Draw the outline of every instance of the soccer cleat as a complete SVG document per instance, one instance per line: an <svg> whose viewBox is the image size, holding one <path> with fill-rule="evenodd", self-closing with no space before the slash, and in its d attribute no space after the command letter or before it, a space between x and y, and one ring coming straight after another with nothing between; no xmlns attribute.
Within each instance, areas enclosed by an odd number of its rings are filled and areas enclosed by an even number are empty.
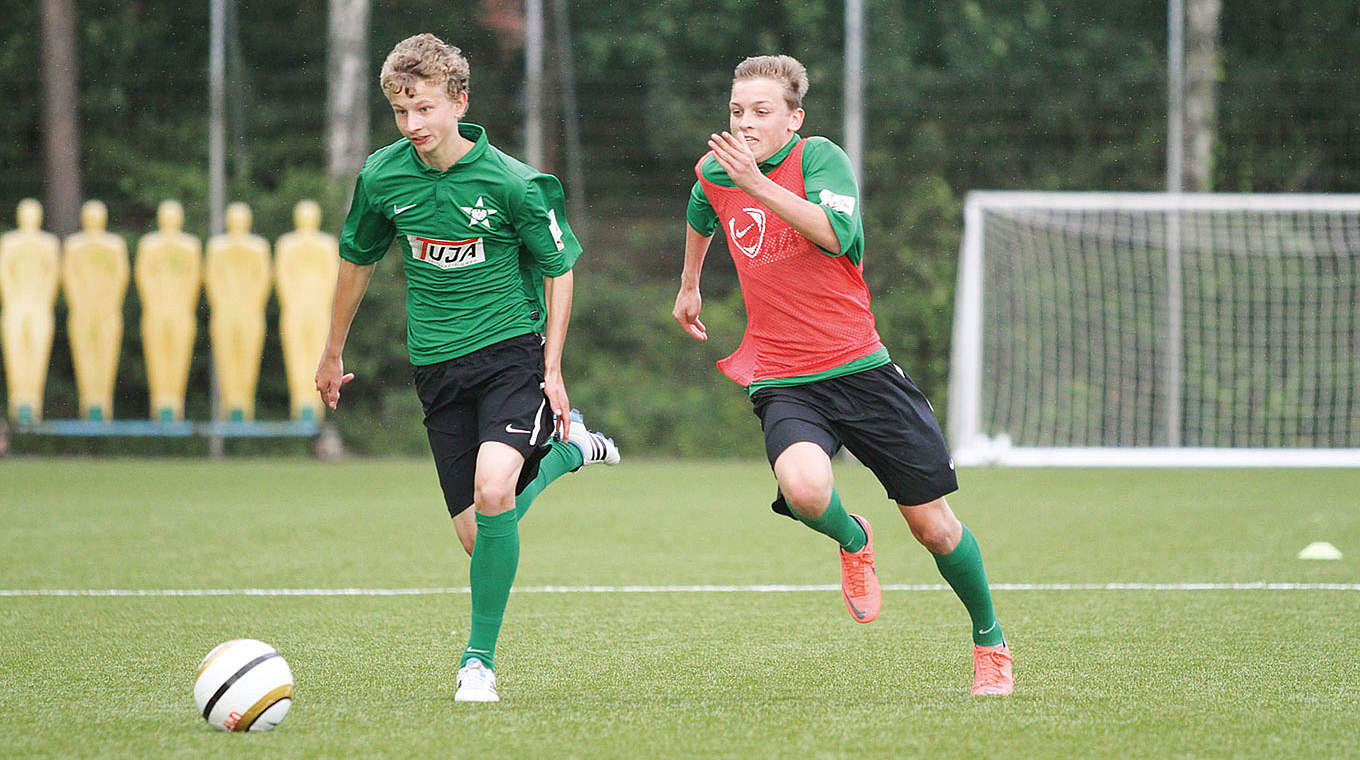
<svg viewBox="0 0 1360 760"><path fill-rule="evenodd" d="M582 415L578 410L572 409L569 414L570 426L567 440L581 451L584 466L602 463L609 465L618 465L621 459L619 450L613 440L599 433L589 431L584 424Z"/></svg>
<svg viewBox="0 0 1360 760"><path fill-rule="evenodd" d="M973 646L974 672L974 683L971 691L971 695L1010 695L1013 691L1012 663L1013 659L1007 645L1003 643L995 646Z"/></svg>
<svg viewBox="0 0 1360 760"><path fill-rule="evenodd" d="M863 528L866 534L866 543L859 551L851 552L840 549L841 569L841 584L845 603L852 616L857 622L868 623L876 618L881 608L881 590L874 565L873 536L871 528L867 520L857 515L851 515Z"/></svg>
<svg viewBox="0 0 1360 760"><path fill-rule="evenodd" d="M457 688L454 699L455 702L498 702L499 698L494 673L485 667L480 659L472 658L465 665L459 669L456 682Z"/></svg>

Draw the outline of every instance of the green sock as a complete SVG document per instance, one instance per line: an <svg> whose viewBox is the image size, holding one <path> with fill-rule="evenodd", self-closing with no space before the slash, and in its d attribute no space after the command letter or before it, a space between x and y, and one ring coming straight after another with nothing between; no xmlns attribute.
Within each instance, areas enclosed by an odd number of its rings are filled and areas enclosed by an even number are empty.
<svg viewBox="0 0 1360 760"><path fill-rule="evenodd" d="M994 646L1004 642L1002 630L994 614L992 599L978 543L965 524L960 542L950 554L934 556L940 573L966 607L972 622L972 636L974 644L984 646Z"/></svg>
<svg viewBox="0 0 1360 760"><path fill-rule="evenodd" d="M558 440L553 440L549 451L540 462L537 476L527 484L525 488L516 498L515 512L517 521L523 519L537 495L547 488L550 483L565 474L581 467L583 463L583 455L575 445Z"/></svg>
<svg viewBox="0 0 1360 760"><path fill-rule="evenodd" d="M514 509L495 516L476 515L478 531L470 566L471 606L472 610L470 635L467 647L459 663L461 668L469 659L479 658L488 669L493 669L494 650L517 568L519 553L519 538L516 514Z"/></svg>
<svg viewBox="0 0 1360 760"><path fill-rule="evenodd" d="M829 505L824 513L819 518L807 518L790 508L800 521L809 527L834 539L846 552L856 552L867 543L867 535L860 523L848 514L842 506L838 493L833 489Z"/></svg>

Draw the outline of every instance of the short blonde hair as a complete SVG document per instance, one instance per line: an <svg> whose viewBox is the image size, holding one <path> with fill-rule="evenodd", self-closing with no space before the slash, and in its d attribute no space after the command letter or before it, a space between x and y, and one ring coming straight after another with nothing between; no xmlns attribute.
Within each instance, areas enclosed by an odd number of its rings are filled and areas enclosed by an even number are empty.
<svg viewBox="0 0 1360 760"><path fill-rule="evenodd" d="M746 79L763 78L770 79L782 85L785 100L791 111L802 107L802 100L810 87L805 67L796 59L788 55L748 57L735 68L733 82Z"/></svg>
<svg viewBox="0 0 1360 760"><path fill-rule="evenodd" d="M451 99L469 91L470 77L470 66L460 49L443 41L429 32L406 38L398 43L387 56L381 69L380 86L388 97L401 93L411 94L418 81L423 80L433 84L443 84Z"/></svg>

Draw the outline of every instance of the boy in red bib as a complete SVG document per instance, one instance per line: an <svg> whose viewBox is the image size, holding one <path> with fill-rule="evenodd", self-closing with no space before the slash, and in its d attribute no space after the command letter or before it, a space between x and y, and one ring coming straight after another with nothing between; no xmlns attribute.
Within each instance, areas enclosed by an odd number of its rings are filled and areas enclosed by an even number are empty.
<svg viewBox="0 0 1360 760"><path fill-rule="evenodd" d="M805 115L801 103L809 85L804 67L789 55L748 58L736 68L729 105L730 131L710 136L709 150L695 166L697 178L688 207L684 271L672 315L694 339L708 338L701 320L700 272L714 231L721 225L738 274L749 322L738 350L717 365L730 378L748 389L779 489L773 508L834 539L840 546L843 598L853 619L867 624L880 612L881 594L874 566L872 530L867 519L846 512L835 489L831 458L843 445L876 474L918 541L933 555L941 573L969 611L974 648L974 695L1012 693L1012 659L996 617L977 540L952 512L944 497L958 488L954 469L932 408L907 375L892 362L877 332L862 271L864 240L856 180L846 154L827 138L798 136Z"/></svg>

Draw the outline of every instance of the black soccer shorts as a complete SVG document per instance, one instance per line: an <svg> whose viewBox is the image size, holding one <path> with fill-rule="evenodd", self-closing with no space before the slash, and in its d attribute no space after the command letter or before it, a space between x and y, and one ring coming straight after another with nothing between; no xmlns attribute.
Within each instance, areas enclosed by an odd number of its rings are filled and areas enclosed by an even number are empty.
<svg viewBox="0 0 1360 760"><path fill-rule="evenodd" d="M750 397L764 432L767 457L771 464L793 443L804 441L815 443L833 457L843 445L873 472L893 502L908 506L927 503L958 489L954 465L932 407L908 376L896 364L886 364L876 368L826 380L796 386L760 388ZM791 515L781 495L772 506L779 513Z"/></svg>
<svg viewBox="0 0 1360 760"><path fill-rule="evenodd" d="M518 494L537 475L540 459L547 453L553 431L553 414L543 390L544 375L543 338L535 333L507 339L454 359L413 369L414 383L424 411L424 422L448 511L454 517L473 504L477 452L484 441L497 441L512 446L526 458L515 490Z"/></svg>

